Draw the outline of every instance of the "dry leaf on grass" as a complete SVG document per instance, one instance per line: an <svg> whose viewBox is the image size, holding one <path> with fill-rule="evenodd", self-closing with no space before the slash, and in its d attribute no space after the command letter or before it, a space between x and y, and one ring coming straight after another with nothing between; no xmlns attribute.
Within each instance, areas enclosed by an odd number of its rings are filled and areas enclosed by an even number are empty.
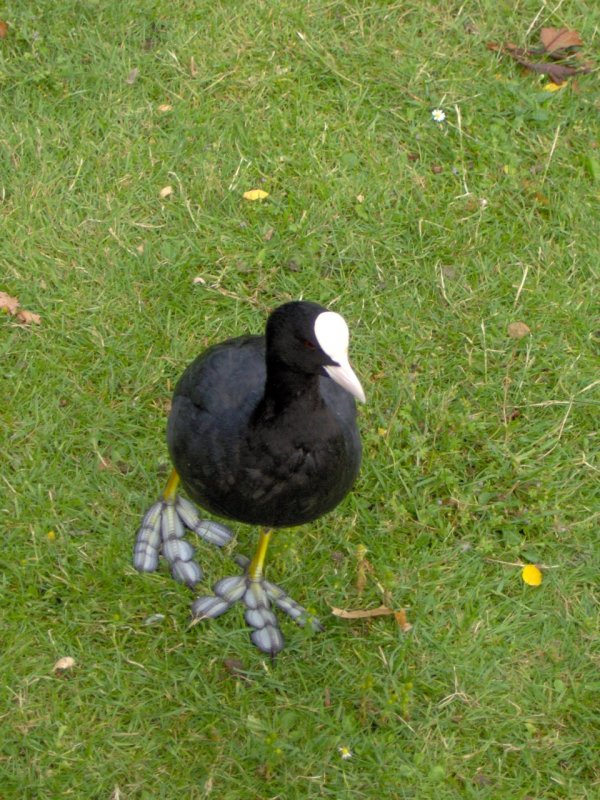
<svg viewBox="0 0 600 800"><path fill-rule="evenodd" d="M378 607L373 609L357 610L346 610L333 607L331 610L333 615L343 619L368 619L377 617L394 615L395 611L384 605Z"/></svg>
<svg viewBox="0 0 600 800"><path fill-rule="evenodd" d="M8 33L8 25L5 21L0 21L0 39L4 39L7 37Z"/></svg>
<svg viewBox="0 0 600 800"><path fill-rule="evenodd" d="M62 657L54 664L53 671L57 673L63 673L67 671L72 669L75 665L75 660L71 657Z"/></svg>
<svg viewBox="0 0 600 800"><path fill-rule="evenodd" d="M494 43L488 43L487 48L495 52L501 52L510 56L522 66L539 74L547 74L554 83L559 84L563 83L567 78L577 74L587 73L591 71L591 65L587 63L575 67L567 65L542 61L531 61L529 56L533 51L518 47L511 43L505 45L501 45Z"/></svg>
<svg viewBox="0 0 600 800"><path fill-rule="evenodd" d="M524 67L539 74L547 74L553 83L559 85L573 75L590 73L593 68L593 63L586 61L582 61L579 53L573 51L583 44L580 35L575 31L567 29L543 28L540 33L542 46L538 48L522 48L512 43L500 44L492 42L487 42L487 48L495 52L500 52L510 56ZM531 60L531 56L543 58L540 60ZM543 60L544 56L552 60Z"/></svg>
<svg viewBox="0 0 600 800"><path fill-rule="evenodd" d="M408 621L405 609L401 609L394 614L397 622L402 632L406 633L410 631L413 626Z"/></svg>
<svg viewBox="0 0 600 800"><path fill-rule="evenodd" d="M163 113L165 113L169 112L173 109L172 105L168 104L162 104L158 106L158 110Z"/></svg>
<svg viewBox="0 0 600 800"><path fill-rule="evenodd" d="M268 197L268 192L260 189L255 189L244 192L243 197L246 200L251 201L262 200Z"/></svg>
<svg viewBox="0 0 600 800"><path fill-rule="evenodd" d="M15 315L20 304L17 298L11 296L4 292L0 292L0 311L4 311L11 315Z"/></svg>
<svg viewBox="0 0 600 800"><path fill-rule="evenodd" d="M584 44L578 32L563 28L559 29L553 28L542 28L540 34L540 39L545 50L549 54L559 53L572 48L580 47Z"/></svg>
<svg viewBox="0 0 600 800"><path fill-rule="evenodd" d="M133 68L130 72L128 76L125 80L125 83L129 85L133 85L136 81L139 75L139 69L137 68Z"/></svg>
<svg viewBox="0 0 600 800"><path fill-rule="evenodd" d="M236 658L227 658L223 660L223 665L225 673L242 680L248 680L247 673L248 672L242 661Z"/></svg>
<svg viewBox="0 0 600 800"><path fill-rule="evenodd" d="M508 325L508 333L511 338L520 339L530 334L530 329L525 323L521 322L513 322Z"/></svg>
<svg viewBox="0 0 600 800"><path fill-rule="evenodd" d="M347 610L334 607L331 610L333 615L343 619L353 620L368 619L384 616L394 616L402 632L407 633L412 629L412 624L408 622L405 609L395 611L386 605L382 605L376 608L368 609Z"/></svg>
<svg viewBox="0 0 600 800"><path fill-rule="evenodd" d="M16 314L16 318L18 322L24 325L34 324L41 325L41 318L38 314L25 310L19 310Z"/></svg>
<svg viewBox="0 0 600 800"><path fill-rule="evenodd" d="M162 188L159 193L159 198L164 199L170 196L173 192L174 191L172 186L169 185Z"/></svg>
<svg viewBox="0 0 600 800"><path fill-rule="evenodd" d="M586 64L576 68L568 65L520 61L521 64L527 68L540 74L547 74L555 84L561 84L568 78L574 75L588 73L591 71L591 64Z"/></svg>
<svg viewBox="0 0 600 800"><path fill-rule="evenodd" d="M356 589L359 596L363 593L366 586L367 578L367 574L373 574L374 571L372 565L366 557L367 549L364 545L359 545L356 550L357 568Z"/></svg>
<svg viewBox="0 0 600 800"><path fill-rule="evenodd" d="M107 470L115 472L118 471L110 459L99 454L99 463L98 467L101 472Z"/></svg>
<svg viewBox="0 0 600 800"><path fill-rule="evenodd" d="M22 325L41 324L41 317L37 314L23 309L19 310L20 304L18 298L11 296L4 292L0 292L0 310L14 316L17 322Z"/></svg>

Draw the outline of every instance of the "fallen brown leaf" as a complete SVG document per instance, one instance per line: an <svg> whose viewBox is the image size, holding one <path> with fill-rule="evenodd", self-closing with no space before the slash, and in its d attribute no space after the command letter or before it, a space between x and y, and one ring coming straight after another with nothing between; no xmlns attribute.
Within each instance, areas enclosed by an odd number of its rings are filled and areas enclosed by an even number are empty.
<svg viewBox="0 0 600 800"><path fill-rule="evenodd" d="M480 787L484 787L489 786L493 784L493 780L489 777L478 770L473 777L473 783Z"/></svg>
<svg viewBox="0 0 600 800"><path fill-rule="evenodd" d="M162 104L158 106L158 110L163 113L166 113L172 111L173 107L172 105L168 104Z"/></svg>
<svg viewBox="0 0 600 800"><path fill-rule="evenodd" d="M382 605L374 609L356 610L346 610L333 607L331 610L333 615L345 619L367 619L382 616L394 615L395 611L384 605Z"/></svg>
<svg viewBox="0 0 600 800"><path fill-rule="evenodd" d="M133 85L136 81L139 75L139 69L137 68L133 68L130 72L128 76L125 80L125 83L129 85Z"/></svg>
<svg viewBox="0 0 600 800"><path fill-rule="evenodd" d="M99 468L101 471L106 470L116 471L113 464L109 459L103 456L99 455Z"/></svg>
<svg viewBox="0 0 600 800"><path fill-rule="evenodd" d="M567 50L571 48L578 47L583 45L580 35L575 31L569 30L565 28L558 29L554 28L542 28L540 34L541 42L547 53L553 54Z"/></svg>
<svg viewBox="0 0 600 800"><path fill-rule="evenodd" d="M173 192L173 187L169 185L162 188L159 193L159 198L164 199L170 196Z"/></svg>
<svg viewBox="0 0 600 800"><path fill-rule="evenodd" d="M527 68L540 74L547 74L554 84L558 84L562 83L568 78L574 75L588 73L591 71L591 66L589 63L583 64L579 67L573 67L561 64L551 64L547 62L533 62L521 61L520 63Z"/></svg>
<svg viewBox="0 0 600 800"><path fill-rule="evenodd" d="M20 304L17 298L11 296L4 292L0 292L0 310L6 312L11 315L15 315Z"/></svg>
<svg viewBox="0 0 600 800"><path fill-rule="evenodd" d="M263 240L267 242L271 240L275 232L275 228L269 227L265 233L264 232Z"/></svg>
<svg viewBox="0 0 600 800"><path fill-rule="evenodd" d="M26 310L21 310L16 313L16 318L20 323L24 325L35 324L41 324L41 319L40 315L34 313Z"/></svg>
<svg viewBox="0 0 600 800"><path fill-rule="evenodd" d="M244 680L248 680L247 675L247 671L242 661L236 658L227 658L223 660L223 665L226 672L234 677Z"/></svg>
<svg viewBox="0 0 600 800"><path fill-rule="evenodd" d="M8 25L5 21L0 21L0 39L3 39L7 37L8 33Z"/></svg>
<svg viewBox="0 0 600 800"><path fill-rule="evenodd" d="M412 624L408 622L406 613L405 609L400 609L399 611L395 612L394 616L402 632L407 633L413 628Z"/></svg>
<svg viewBox="0 0 600 800"><path fill-rule="evenodd" d="M67 657L63 657L56 661L53 668L53 672L62 673L72 669L75 665L75 659L69 656Z"/></svg>
<svg viewBox="0 0 600 800"><path fill-rule="evenodd" d="M510 56L525 68L540 74L548 75L553 83L560 84L573 75L586 74L592 71L594 65L590 62L578 62L574 64L571 58L571 64L554 62L546 60L531 61L531 56L545 56L562 59L571 55L571 49L582 45L582 40L577 32L566 29L543 28L540 35L542 43L542 48L522 48L510 42L503 44L488 42L486 46L489 50L506 54Z"/></svg>
<svg viewBox="0 0 600 800"><path fill-rule="evenodd" d="M508 333L511 338L520 339L530 334L530 329L525 323L521 322L513 322L508 325Z"/></svg>
<svg viewBox="0 0 600 800"><path fill-rule="evenodd" d="M358 595L361 596L363 593L366 586L366 572L363 565L359 564L357 568L356 590Z"/></svg>
<svg viewBox="0 0 600 800"><path fill-rule="evenodd" d="M374 571L372 565L366 557L367 550L363 545L359 545L356 555L357 557L357 568L356 589L359 596L363 593L366 586L368 574L373 574Z"/></svg>

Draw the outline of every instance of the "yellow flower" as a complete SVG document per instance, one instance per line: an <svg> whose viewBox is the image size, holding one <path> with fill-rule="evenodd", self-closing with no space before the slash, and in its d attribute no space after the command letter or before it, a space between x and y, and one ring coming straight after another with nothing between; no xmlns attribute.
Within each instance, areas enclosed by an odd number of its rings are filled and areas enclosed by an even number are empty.
<svg viewBox="0 0 600 800"><path fill-rule="evenodd" d="M547 83L543 88L545 91L550 92L554 92L558 91L564 87L566 86L566 81L558 85L557 83L551 82Z"/></svg>
<svg viewBox="0 0 600 800"><path fill-rule="evenodd" d="M247 191L243 194L243 198L250 201L262 200L268 197L268 192L260 189L255 189Z"/></svg>
<svg viewBox="0 0 600 800"><path fill-rule="evenodd" d="M521 574L523 581L527 584L531 586L539 586L542 582L542 573L536 565L530 564L523 567Z"/></svg>

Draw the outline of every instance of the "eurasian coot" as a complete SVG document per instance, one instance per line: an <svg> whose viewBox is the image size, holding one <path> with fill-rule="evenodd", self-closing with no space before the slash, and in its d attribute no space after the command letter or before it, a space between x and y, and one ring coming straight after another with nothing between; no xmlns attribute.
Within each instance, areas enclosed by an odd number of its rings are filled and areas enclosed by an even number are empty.
<svg viewBox="0 0 600 800"><path fill-rule="evenodd" d="M176 385L166 436L174 469L161 500L149 509L138 532L133 563L141 572L157 569L159 550L170 563L173 576L192 587L202 578L202 571L193 559L194 549L182 538L186 527L220 547L232 539L229 529L218 523L200 519L192 503L175 495L180 480L188 495L203 508L219 516L261 526L260 539L252 561L239 556L235 559L244 569L244 575L224 578L213 586L214 595L197 598L191 609L196 619L220 616L239 600L246 605L245 620L252 629L251 639L261 651L275 655L285 643L270 605L274 604L302 625L309 614L276 585L263 579L263 566L272 529L309 523L335 508L350 490L360 469L361 451L354 397L364 402L364 392L348 361L348 327L340 315L312 302L298 301L279 306L268 318L265 336L242 336L213 346L194 359Z"/></svg>

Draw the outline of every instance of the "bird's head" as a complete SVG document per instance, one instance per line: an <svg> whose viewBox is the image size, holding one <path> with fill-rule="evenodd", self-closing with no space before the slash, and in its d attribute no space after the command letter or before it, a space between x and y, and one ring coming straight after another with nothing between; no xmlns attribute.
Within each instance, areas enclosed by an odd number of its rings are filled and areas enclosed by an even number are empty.
<svg viewBox="0 0 600 800"><path fill-rule="evenodd" d="M268 319L266 333L268 356L274 358L290 369L308 374L318 374L327 375L338 384L361 402L365 402L365 396L361 385L348 360L349 329L342 316L315 303L306 301L295 301L283 305L274 310Z"/></svg>

